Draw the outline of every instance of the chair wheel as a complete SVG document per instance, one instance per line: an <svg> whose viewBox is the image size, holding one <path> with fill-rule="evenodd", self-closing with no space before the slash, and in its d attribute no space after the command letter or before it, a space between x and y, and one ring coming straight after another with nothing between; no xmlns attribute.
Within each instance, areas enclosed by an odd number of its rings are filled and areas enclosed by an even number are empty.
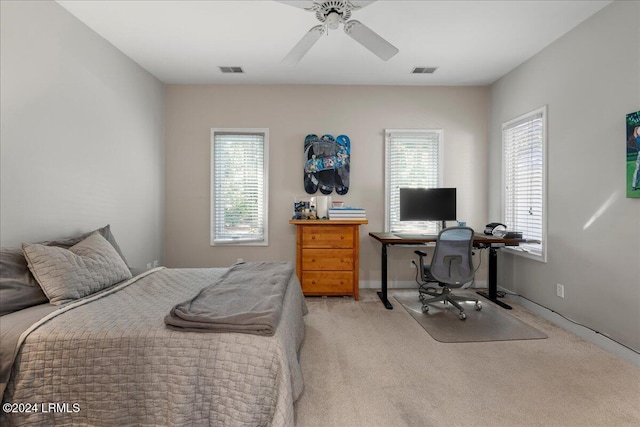
<svg viewBox="0 0 640 427"><path fill-rule="evenodd" d="M466 314L464 312L460 312L459 317L460 320L466 320Z"/></svg>
<svg viewBox="0 0 640 427"><path fill-rule="evenodd" d="M419 299L422 303L423 302L425 298L424 294L419 294Z"/></svg>
<svg viewBox="0 0 640 427"><path fill-rule="evenodd" d="M423 305L422 308L422 312L424 313L428 313L429 311L429 307L427 305Z"/></svg>
<svg viewBox="0 0 640 427"><path fill-rule="evenodd" d="M475 310L478 311L482 310L482 305L479 301L477 302L476 302L475 306Z"/></svg>

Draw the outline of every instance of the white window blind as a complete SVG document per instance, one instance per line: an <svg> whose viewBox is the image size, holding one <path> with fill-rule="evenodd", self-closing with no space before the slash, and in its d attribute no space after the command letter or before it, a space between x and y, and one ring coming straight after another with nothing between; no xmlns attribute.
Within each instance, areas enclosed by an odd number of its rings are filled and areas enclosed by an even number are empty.
<svg viewBox="0 0 640 427"><path fill-rule="evenodd" d="M433 233L438 232L438 223L431 221L400 221L399 188L436 188L441 186L442 174L441 170L442 154L442 130L385 130L385 169L386 181L385 185L386 213L386 231L412 233L410 232Z"/></svg>
<svg viewBox="0 0 640 427"><path fill-rule="evenodd" d="M546 152L545 145L546 109L542 108L503 124L503 170L504 194L503 198L504 214L504 222L509 230L523 232L523 238L537 241L532 243L521 244L519 249L533 257L545 260L545 229L546 225L545 208L546 166L545 168Z"/></svg>
<svg viewBox="0 0 640 427"><path fill-rule="evenodd" d="M211 244L244 244L267 245L267 175L268 129L212 129L211 166L212 195L211 204Z"/></svg>

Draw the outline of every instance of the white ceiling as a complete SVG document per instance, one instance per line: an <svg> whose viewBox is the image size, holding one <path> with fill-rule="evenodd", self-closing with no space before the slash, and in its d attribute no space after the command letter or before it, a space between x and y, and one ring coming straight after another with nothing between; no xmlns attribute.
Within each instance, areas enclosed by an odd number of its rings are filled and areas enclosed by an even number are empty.
<svg viewBox="0 0 640 427"><path fill-rule="evenodd" d="M314 13L272 0L138 1L58 0L59 4L163 82L177 84L364 84L389 85L489 85L611 2L594 0L542 1L507 0L491 1L379 0L353 13L351 19L357 19L396 46L401 51L385 63L345 34L341 27L322 37L296 67L282 65L280 61L310 28L319 24ZM436 73L416 75L409 73L416 66L438 66ZM245 74L222 74L218 66L242 66Z"/></svg>

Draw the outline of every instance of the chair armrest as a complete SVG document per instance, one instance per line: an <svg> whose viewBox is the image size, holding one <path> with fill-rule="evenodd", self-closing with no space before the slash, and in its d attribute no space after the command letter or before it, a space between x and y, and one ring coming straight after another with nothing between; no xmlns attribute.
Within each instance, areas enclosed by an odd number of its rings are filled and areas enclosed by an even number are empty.
<svg viewBox="0 0 640 427"><path fill-rule="evenodd" d="M427 256L428 255L424 252L419 250L415 250L414 253L416 253L418 256L423 257Z"/></svg>

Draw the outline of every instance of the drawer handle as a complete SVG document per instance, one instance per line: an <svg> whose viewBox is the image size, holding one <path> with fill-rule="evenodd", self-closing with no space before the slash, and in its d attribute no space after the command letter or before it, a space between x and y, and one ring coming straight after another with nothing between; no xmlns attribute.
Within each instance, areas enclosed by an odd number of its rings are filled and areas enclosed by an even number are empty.
<svg viewBox="0 0 640 427"><path fill-rule="evenodd" d="M342 281L341 279L340 284L343 285L344 283L343 279Z"/></svg>
<svg viewBox="0 0 640 427"><path fill-rule="evenodd" d="M311 283L313 284L311 285L314 285L316 284L316 281L314 280L313 279Z"/></svg>
<svg viewBox="0 0 640 427"><path fill-rule="evenodd" d="M340 236L341 240L344 240L345 236L344 238L344 235L342 235Z"/></svg>
<svg viewBox="0 0 640 427"><path fill-rule="evenodd" d="M316 239L316 236L314 235L312 235L311 239L314 240Z"/></svg>
<svg viewBox="0 0 640 427"><path fill-rule="evenodd" d="M314 257L312 260L311 258L311 262L314 263L315 261Z"/></svg>

